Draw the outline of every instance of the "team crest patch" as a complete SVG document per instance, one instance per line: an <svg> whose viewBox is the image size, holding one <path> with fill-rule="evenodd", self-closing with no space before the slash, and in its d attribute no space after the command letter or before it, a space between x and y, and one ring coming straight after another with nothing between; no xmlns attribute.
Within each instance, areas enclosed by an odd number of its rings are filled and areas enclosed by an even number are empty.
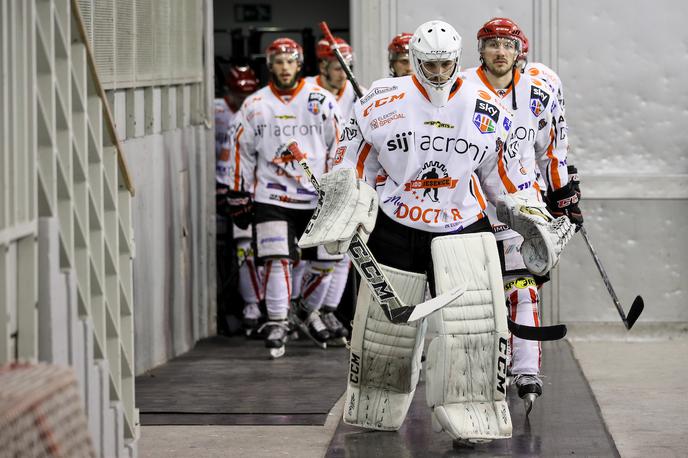
<svg viewBox="0 0 688 458"><path fill-rule="evenodd" d="M482 100L477 100L473 117L473 122L474 124L482 134L494 133L496 129L496 125L498 121L500 112L496 106Z"/></svg>
<svg viewBox="0 0 688 458"><path fill-rule="evenodd" d="M314 101L310 101L307 103L307 107L308 111L315 115L316 115L320 113L320 104Z"/></svg>
<svg viewBox="0 0 688 458"><path fill-rule="evenodd" d="M530 103L530 107L531 111L535 116L539 116L545 109L549 101L550 95L540 88L535 85L531 86Z"/></svg>
<svg viewBox="0 0 688 458"><path fill-rule="evenodd" d="M420 200L420 202L424 202L426 198L433 202L439 202L439 190L443 188L452 189L456 187L458 180L451 177L448 173L445 165L437 161L425 162L415 179L405 184L405 192L411 191L416 200Z"/></svg>

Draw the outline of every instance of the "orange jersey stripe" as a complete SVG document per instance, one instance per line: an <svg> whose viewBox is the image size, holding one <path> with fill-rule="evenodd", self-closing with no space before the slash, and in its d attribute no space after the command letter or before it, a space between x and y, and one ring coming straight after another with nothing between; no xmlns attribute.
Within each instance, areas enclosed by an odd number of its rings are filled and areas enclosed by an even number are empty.
<svg viewBox="0 0 688 458"><path fill-rule="evenodd" d="M498 170L500 178L506 189L509 193L513 193L517 192L517 190L513 183L512 183L508 177L503 160L503 144L499 151L498 160Z"/></svg>
<svg viewBox="0 0 688 458"><path fill-rule="evenodd" d="M363 179L364 166L365 160L366 160L372 146L366 142L360 153L358 158L356 170L357 170L357 175L359 179Z"/></svg>
<svg viewBox="0 0 688 458"><path fill-rule="evenodd" d="M550 143L547 149L547 156L550 160L550 167L552 183L551 184L554 190L558 189L562 187L561 179L558 168L559 163L558 159L554 156L553 152L555 137L554 129L550 129Z"/></svg>
<svg viewBox="0 0 688 458"><path fill-rule="evenodd" d="M240 149L239 142L240 138L244 131L243 127L240 127L237 133L235 148L235 162L234 185L234 190L239 191L240 184L241 180L240 167Z"/></svg>
<svg viewBox="0 0 688 458"><path fill-rule="evenodd" d="M475 195L482 210L485 210L486 206L484 199L480 192L479 187L475 180L475 176L473 174L471 177L471 185L473 189Z"/></svg>

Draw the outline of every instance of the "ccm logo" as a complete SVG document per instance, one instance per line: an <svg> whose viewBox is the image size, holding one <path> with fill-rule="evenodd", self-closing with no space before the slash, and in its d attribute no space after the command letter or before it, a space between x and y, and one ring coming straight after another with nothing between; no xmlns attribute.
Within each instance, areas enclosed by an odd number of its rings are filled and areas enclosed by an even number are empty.
<svg viewBox="0 0 688 458"><path fill-rule="evenodd" d="M392 102L403 99L405 95L405 92L400 93L402 94L393 95L389 97L383 97L374 101L367 105L363 112L364 117L367 117L371 111L377 108Z"/></svg>
<svg viewBox="0 0 688 458"><path fill-rule="evenodd" d="M349 379L351 383L356 385L359 383L360 371L360 366L361 360L359 356L352 351L351 354L350 362Z"/></svg>

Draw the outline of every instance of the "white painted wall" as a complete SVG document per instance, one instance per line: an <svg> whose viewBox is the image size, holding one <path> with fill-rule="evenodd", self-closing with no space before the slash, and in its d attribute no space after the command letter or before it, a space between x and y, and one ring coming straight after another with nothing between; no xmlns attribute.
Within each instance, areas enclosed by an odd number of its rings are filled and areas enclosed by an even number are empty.
<svg viewBox="0 0 688 458"><path fill-rule="evenodd" d="M569 2L554 0L472 2L468 1L351 0L352 43L359 55L357 73L363 85L387 74L386 45L394 34L404 31L412 32L425 20L442 19L452 24L464 39L463 68L479 64L475 35L479 27L491 17L506 16L516 20L531 40L531 59L545 63L558 71L564 83L570 132L571 161L577 165L582 178L583 203L588 230L622 303L628 307L637 293L645 297L646 309L641 321L671 322L688 321L688 243L682 234L688 213L688 95L683 78L688 70L688 29L682 26L688 18L687 11L678 0L628 3L622 0ZM563 258L551 289L544 294L550 302L546 307L551 319L565 321L617 321L617 314L580 236L576 236Z"/></svg>

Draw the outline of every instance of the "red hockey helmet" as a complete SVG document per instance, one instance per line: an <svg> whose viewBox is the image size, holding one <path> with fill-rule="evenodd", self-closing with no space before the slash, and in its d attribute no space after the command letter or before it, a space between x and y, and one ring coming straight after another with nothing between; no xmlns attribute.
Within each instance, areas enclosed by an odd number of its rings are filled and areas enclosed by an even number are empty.
<svg viewBox="0 0 688 458"><path fill-rule="evenodd" d="M226 79L226 83L230 91L234 93L239 93L249 95L257 90L259 82L253 70L247 66L233 66L229 68Z"/></svg>
<svg viewBox="0 0 688 458"><path fill-rule="evenodd" d="M266 51L266 56L268 64L271 65L274 57L280 54L289 54L301 64L303 63L303 49L297 42L289 38L278 38L269 45Z"/></svg>
<svg viewBox="0 0 688 458"><path fill-rule="evenodd" d="M523 43L522 50L517 59L517 61L526 61L529 49L529 41L526 35L524 33L523 35Z"/></svg>
<svg viewBox="0 0 688 458"><path fill-rule="evenodd" d="M506 18L493 18L484 24L479 30L477 34L477 38L479 42L479 52L482 48L482 44L485 40L493 38L508 38L513 39L516 43L517 50L520 55L524 47L525 35L516 23L510 19Z"/></svg>
<svg viewBox="0 0 688 458"><path fill-rule="evenodd" d="M332 61L336 59L335 55L330 46L329 41L323 38L319 40L316 46L316 56L318 60L328 60ZM350 45L343 39L339 37L335 37L335 41L341 54L345 61L351 61L353 58L353 51Z"/></svg>
<svg viewBox="0 0 688 458"><path fill-rule="evenodd" d="M414 34L408 33L402 33L395 36L391 41L388 46L389 60L391 62L398 59L400 55L407 54L409 53L409 44L413 35Z"/></svg>

